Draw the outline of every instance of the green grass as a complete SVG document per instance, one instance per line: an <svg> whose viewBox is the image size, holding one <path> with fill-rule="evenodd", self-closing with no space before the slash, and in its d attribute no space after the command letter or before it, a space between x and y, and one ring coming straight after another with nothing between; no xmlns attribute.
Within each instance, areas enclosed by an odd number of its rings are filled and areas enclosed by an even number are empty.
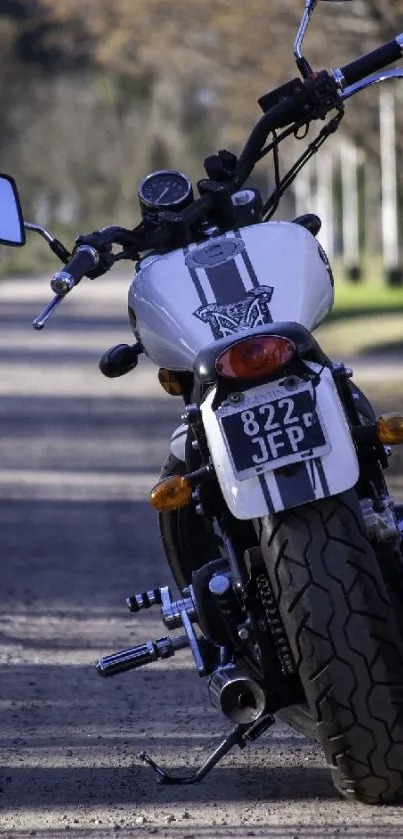
<svg viewBox="0 0 403 839"><path fill-rule="evenodd" d="M388 311L392 312L401 309L403 312L403 287L399 288L389 288L385 286L376 285L365 282L361 284L348 283L342 281L338 283L336 280L335 289L335 296L334 313L339 315L342 312L355 314L362 313L360 314L369 313L375 311Z"/></svg>
<svg viewBox="0 0 403 839"><path fill-rule="evenodd" d="M385 358L391 354L395 357L403 356L403 288L390 288L386 284L380 258L372 258L363 263L363 280L358 283L349 281L341 264L335 263L335 303L332 311L314 334L330 357L342 358L352 356L375 356Z"/></svg>
<svg viewBox="0 0 403 839"><path fill-rule="evenodd" d="M315 336L326 353L333 358L344 358L352 355L365 357L374 354L378 357L386 358L388 354L403 358L403 313L377 312L375 318L365 315L358 315L354 317L328 318L315 331Z"/></svg>
<svg viewBox="0 0 403 839"><path fill-rule="evenodd" d="M343 318L352 318L365 315L374 315L380 313L394 313L403 312L403 287L393 288L388 287L384 278L380 260L373 258L363 264L363 280L359 283L348 281L342 267L336 263L335 270L335 302L332 312L329 316L331 320L337 320Z"/></svg>

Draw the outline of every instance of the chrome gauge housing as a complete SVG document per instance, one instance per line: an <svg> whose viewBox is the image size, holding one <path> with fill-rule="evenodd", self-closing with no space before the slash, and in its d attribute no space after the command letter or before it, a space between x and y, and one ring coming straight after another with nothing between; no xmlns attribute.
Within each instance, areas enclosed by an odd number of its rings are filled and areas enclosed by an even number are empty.
<svg viewBox="0 0 403 839"><path fill-rule="evenodd" d="M193 199L193 194L192 185L188 177L184 174L175 170L162 170L151 173L140 184L138 192L141 209L143 213L157 212L161 210L180 210L189 204Z"/></svg>

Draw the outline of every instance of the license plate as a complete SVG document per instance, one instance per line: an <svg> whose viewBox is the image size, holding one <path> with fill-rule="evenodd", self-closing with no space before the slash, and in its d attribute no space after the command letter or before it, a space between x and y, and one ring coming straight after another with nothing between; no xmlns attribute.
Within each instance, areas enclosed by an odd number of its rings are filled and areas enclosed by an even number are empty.
<svg viewBox="0 0 403 839"><path fill-rule="evenodd" d="M291 393L284 391L284 396L279 396L278 386L274 394L269 392L258 394L249 392L238 406L226 406L218 410L218 417L237 478L242 480L255 475L301 461L319 457L329 452L331 447L327 437L317 408L314 404L312 388L309 384Z"/></svg>

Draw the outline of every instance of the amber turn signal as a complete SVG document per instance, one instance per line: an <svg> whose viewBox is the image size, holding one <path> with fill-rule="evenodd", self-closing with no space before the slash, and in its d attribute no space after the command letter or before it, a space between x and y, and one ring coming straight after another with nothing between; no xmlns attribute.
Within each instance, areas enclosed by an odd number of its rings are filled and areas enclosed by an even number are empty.
<svg viewBox="0 0 403 839"><path fill-rule="evenodd" d="M297 350L294 343L285 337L273 335L269 336L260 335L255 337L249 337L239 341L228 348L217 359L215 365L218 374L227 378L256 379L263 378L270 375L291 360Z"/></svg>
<svg viewBox="0 0 403 839"><path fill-rule="evenodd" d="M188 504L192 498L192 487L188 480L182 476L177 475L165 479L159 482L150 492L149 500L152 506L159 512L165 512L175 510Z"/></svg>
<svg viewBox="0 0 403 839"><path fill-rule="evenodd" d="M403 414L395 413L388 413L379 417L376 424L376 432L379 439L383 444L391 445L403 443Z"/></svg>
<svg viewBox="0 0 403 839"><path fill-rule="evenodd" d="M161 386L169 395L173 395L178 396L183 394L183 388L180 377L181 375L169 370L170 369L160 368L158 375L158 379Z"/></svg>

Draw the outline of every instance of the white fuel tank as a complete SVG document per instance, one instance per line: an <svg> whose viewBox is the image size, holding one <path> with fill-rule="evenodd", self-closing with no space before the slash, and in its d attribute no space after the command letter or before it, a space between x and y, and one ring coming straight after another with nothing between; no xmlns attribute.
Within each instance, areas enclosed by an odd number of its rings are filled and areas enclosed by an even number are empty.
<svg viewBox="0 0 403 839"><path fill-rule="evenodd" d="M333 304L334 292L331 270L324 252L314 237L305 228L290 222L268 222L233 231L199 244L165 254L145 257L130 287L129 305L136 322L135 329L148 355L159 365L174 370L191 370L197 353L205 346L222 337L276 321L292 321L300 323L311 331L323 320Z"/></svg>

